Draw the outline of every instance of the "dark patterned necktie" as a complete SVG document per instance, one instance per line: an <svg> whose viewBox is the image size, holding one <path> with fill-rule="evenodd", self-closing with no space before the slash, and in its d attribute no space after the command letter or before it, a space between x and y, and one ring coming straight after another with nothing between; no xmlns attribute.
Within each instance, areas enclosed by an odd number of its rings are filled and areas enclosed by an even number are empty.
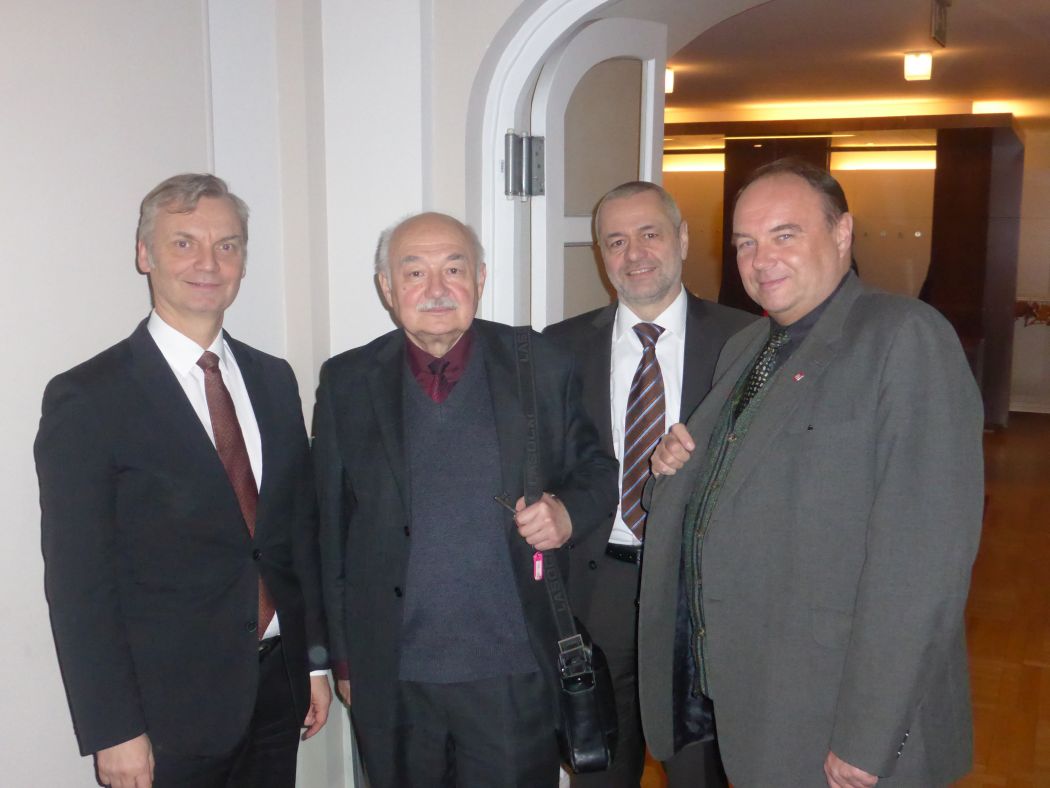
<svg viewBox="0 0 1050 788"><path fill-rule="evenodd" d="M428 363L428 369L432 375L427 387L427 394L434 401L438 403L444 402L450 392L450 388L449 383L444 373L450 362L444 359L436 359Z"/></svg>
<svg viewBox="0 0 1050 788"><path fill-rule="evenodd" d="M789 341L789 336L785 328L774 325L767 342L760 352L750 371L740 398L736 405L734 412L734 418L738 418L743 411L765 384L777 367L779 350Z"/></svg>
<svg viewBox="0 0 1050 788"><path fill-rule="evenodd" d="M650 323L639 323L633 327L642 344L642 354L632 382L627 404L622 465L621 518L639 540L643 539L646 519L646 514L640 503L644 485L650 474L649 457L664 432L665 408L663 377L656 355L656 343L664 328Z"/></svg>
<svg viewBox="0 0 1050 788"><path fill-rule="evenodd" d="M252 471L243 436L231 397L222 379L218 355L206 350L197 363L204 372L206 397L217 451L233 488L250 536L254 538L258 497L258 489ZM259 576L258 637L262 638L274 614L274 604Z"/></svg>

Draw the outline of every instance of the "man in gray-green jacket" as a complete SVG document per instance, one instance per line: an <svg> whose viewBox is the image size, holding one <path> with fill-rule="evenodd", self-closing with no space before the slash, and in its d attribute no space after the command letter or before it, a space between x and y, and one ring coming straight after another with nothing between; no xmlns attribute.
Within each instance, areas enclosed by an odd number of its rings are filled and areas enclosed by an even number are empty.
<svg viewBox="0 0 1050 788"><path fill-rule="evenodd" d="M675 425L654 454L650 509L639 624L640 695L646 739L658 759L671 748L680 692L705 692L714 703L723 763L735 786L924 786L945 784L966 774L972 762L972 726L963 615L979 535L983 500L981 399L955 333L944 318L922 302L869 289L849 270L852 222L842 190L828 172L796 160L781 160L757 171L737 197L732 236L745 289L770 315L731 338L721 353L712 392L684 425ZM673 686L684 664L690 686Z"/></svg>

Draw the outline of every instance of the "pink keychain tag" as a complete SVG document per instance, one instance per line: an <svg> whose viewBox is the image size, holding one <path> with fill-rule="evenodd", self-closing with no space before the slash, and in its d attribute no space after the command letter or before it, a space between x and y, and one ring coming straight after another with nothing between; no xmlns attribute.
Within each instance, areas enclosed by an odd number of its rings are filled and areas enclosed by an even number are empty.
<svg viewBox="0 0 1050 788"><path fill-rule="evenodd" d="M541 552L538 551L534 553L533 560L533 576L535 581L539 581L543 579L543 556Z"/></svg>

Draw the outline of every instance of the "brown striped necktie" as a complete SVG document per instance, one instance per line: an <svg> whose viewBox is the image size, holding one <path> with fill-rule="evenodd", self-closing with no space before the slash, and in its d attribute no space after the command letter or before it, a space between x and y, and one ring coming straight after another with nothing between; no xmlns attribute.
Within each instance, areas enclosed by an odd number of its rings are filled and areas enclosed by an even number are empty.
<svg viewBox="0 0 1050 788"><path fill-rule="evenodd" d="M656 355L656 343L664 328L650 323L638 323L633 327L642 344L642 354L632 382L627 404L622 465L621 518L639 540L643 539L646 519L646 514L641 505L641 493L650 474L649 457L664 432L665 407L663 377Z"/></svg>

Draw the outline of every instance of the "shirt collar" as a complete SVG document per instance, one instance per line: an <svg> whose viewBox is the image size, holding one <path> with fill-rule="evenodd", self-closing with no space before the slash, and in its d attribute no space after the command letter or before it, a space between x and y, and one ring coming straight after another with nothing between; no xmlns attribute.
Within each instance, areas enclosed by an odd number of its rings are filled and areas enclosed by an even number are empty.
<svg viewBox="0 0 1050 788"><path fill-rule="evenodd" d="M684 340L686 328L687 310L687 297L685 287L680 284L680 290L676 298L652 321L645 321L639 317L622 301L618 301L613 331L613 343L619 343L625 335L636 336L633 330L633 326L639 323L648 322L654 323L664 329L664 335L678 336Z"/></svg>
<svg viewBox="0 0 1050 788"><path fill-rule="evenodd" d="M797 347L808 334L818 321L831 302L842 288L853 272L848 271L831 294L815 308L798 320L788 326L784 327L793 346Z"/></svg>
<svg viewBox="0 0 1050 788"><path fill-rule="evenodd" d="M446 380L455 381L459 379L469 360L474 338L474 333L472 325L442 358L449 363L444 372ZM421 375L431 376L428 365L437 358L417 346L406 336L405 340L406 358L411 374L418 380Z"/></svg>
<svg viewBox="0 0 1050 788"><path fill-rule="evenodd" d="M164 321L156 312L152 310L147 325L148 331L168 363L173 369L185 374L192 372L205 349L217 354L222 366L226 367L226 354L224 338L221 330L208 348L203 349L195 342Z"/></svg>

